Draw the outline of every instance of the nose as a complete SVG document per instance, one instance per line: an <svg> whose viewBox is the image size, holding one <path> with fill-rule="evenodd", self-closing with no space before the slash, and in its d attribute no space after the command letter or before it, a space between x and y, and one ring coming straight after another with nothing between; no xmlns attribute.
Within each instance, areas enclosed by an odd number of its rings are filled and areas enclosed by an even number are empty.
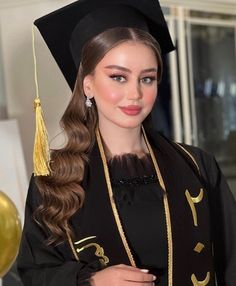
<svg viewBox="0 0 236 286"><path fill-rule="evenodd" d="M131 82L129 87L128 94L128 99L131 100L137 100L141 98L142 98L142 92L141 87L139 82Z"/></svg>

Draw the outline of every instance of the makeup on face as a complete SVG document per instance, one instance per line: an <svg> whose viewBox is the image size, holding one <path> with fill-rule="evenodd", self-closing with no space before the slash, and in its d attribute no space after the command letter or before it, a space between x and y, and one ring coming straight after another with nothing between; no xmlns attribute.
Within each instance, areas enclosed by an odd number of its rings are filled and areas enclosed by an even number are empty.
<svg viewBox="0 0 236 286"><path fill-rule="evenodd" d="M117 125L124 128L134 128L142 124L143 121L151 111L157 95L157 87L158 69L156 56L153 50L148 46L138 42L127 41L115 47L109 51L97 65L91 78L91 93L94 97L98 112L99 122L108 124L113 128Z"/></svg>

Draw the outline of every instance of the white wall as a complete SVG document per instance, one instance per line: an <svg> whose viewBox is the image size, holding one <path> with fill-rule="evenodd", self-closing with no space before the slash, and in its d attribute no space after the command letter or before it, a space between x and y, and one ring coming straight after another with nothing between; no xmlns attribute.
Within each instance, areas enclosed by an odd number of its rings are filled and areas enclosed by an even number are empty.
<svg viewBox="0 0 236 286"><path fill-rule="evenodd" d="M35 96L34 75L34 70L32 52L31 26L34 20L43 15L73 1L58 1L11 1L8 2L4 1L0 1L0 49L3 66L2 66L4 77L4 90L7 107L8 118L14 118L18 120L22 139L24 153L26 161L27 171L29 177L32 171L32 154L34 135L34 120L33 101ZM54 137L59 132L58 121L62 114L69 99L70 91L66 83L39 33L40 32L36 32L36 51L38 62L38 76L41 100L44 107L44 112L50 138Z"/></svg>
<svg viewBox="0 0 236 286"><path fill-rule="evenodd" d="M19 214L21 218L22 223L24 219L24 212L25 200L28 186L28 182L27 178L24 158L22 150L22 145L20 140L20 136L17 121L12 119L10 120L6 120L0 121L0 179L0 191L3 191L15 204L18 210Z"/></svg>

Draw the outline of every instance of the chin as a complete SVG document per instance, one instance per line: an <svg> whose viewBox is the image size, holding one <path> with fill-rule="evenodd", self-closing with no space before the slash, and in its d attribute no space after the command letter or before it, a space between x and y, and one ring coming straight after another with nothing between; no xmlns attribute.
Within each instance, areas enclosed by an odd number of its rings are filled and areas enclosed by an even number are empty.
<svg viewBox="0 0 236 286"><path fill-rule="evenodd" d="M138 120L125 120L127 121L119 122L114 122L115 124L116 125L122 128L131 129L137 128L141 126L143 121L142 119L142 121Z"/></svg>

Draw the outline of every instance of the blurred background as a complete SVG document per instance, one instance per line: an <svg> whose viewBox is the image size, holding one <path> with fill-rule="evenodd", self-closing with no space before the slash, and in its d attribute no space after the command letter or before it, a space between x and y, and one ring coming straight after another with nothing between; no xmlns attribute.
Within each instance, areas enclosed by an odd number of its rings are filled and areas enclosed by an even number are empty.
<svg viewBox="0 0 236 286"><path fill-rule="evenodd" d="M153 117L155 128L176 141L194 145L214 154L236 198L236 24L236 0L160 0L174 42L177 49L164 59L165 71L162 83L160 87L158 100L154 108ZM32 172L32 153L35 127L33 103L35 97L34 70L32 48L32 24L35 19L58 8L75 1L57 0L0 0L0 190L4 192L13 200L17 207L23 223L24 217L24 204L28 186L28 182ZM64 139L60 134L59 120L69 101L71 92L38 31L35 29L35 37L39 90L52 148L60 146ZM0 282L0 286L10 286L21 285L14 266L11 270Z"/></svg>

